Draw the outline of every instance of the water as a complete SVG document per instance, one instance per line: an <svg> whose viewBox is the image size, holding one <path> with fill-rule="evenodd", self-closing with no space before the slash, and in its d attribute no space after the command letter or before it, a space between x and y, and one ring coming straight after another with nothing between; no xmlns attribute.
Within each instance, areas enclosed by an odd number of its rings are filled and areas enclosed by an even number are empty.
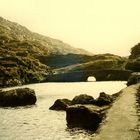
<svg viewBox="0 0 140 140"><path fill-rule="evenodd" d="M95 98L97 98L100 92L104 91L105 92L109 94L111 94L115 93L119 91L123 88L126 87L125 82L80 82L76 83L50 83L34 84L23 86L24 87L28 87L34 89L36 93L37 97L37 101L36 105L23 107L7 108L0 108L0 140L55 140L74 140L72 139L79 140L88 140L92 138L92 132L86 131L82 129L68 129L66 123L66 113L63 111L55 111L49 110L49 107L53 104L56 99L61 98L66 98L71 99L75 96L81 94L86 94L91 95Z"/></svg>

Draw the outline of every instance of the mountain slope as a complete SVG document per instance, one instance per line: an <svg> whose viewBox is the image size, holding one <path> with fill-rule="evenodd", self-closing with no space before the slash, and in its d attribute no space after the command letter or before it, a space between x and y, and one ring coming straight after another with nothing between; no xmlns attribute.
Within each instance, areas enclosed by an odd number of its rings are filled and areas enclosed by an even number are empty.
<svg viewBox="0 0 140 140"><path fill-rule="evenodd" d="M39 53L40 55L45 54L45 55L52 54L66 54L70 53L77 54L87 54L89 55L90 53L84 50L80 49L74 48L67 44L62 42L62 41L41 35L37 33L34 33L28 30L27 28L20 25L16 23L12 22L9 21L0 17L0 35L1 43L8 43L9 45L13 45L13 46L20 42L21 44L22 42L22 47L25 45L30 48L33 52L37 54Z"/></svg>
<svg viewBox="0 0 140 140"><path fill-rule="evenodd" d="M22 26L18 24L7 20L0 17L0 87L4 87L13 86L31 83L42 82L46 80L46 76L51 73L51 69L47 64L47 63L43 64L40 60L39 58L54 55L67 55L68 53L81 54L88 54L88 52L83 50L74 48L69 45L58 40L35 33L31 32L27 28Z"/></svg>

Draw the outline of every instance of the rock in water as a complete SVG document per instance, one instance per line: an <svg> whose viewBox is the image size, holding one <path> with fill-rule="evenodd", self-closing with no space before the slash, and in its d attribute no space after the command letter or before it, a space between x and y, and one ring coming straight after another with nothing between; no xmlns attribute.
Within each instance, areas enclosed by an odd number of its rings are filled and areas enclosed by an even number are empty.
<svg viewBox="0 0 140 140"><path fill-rule="evenodd" d="M53 105L48 109L53 110L66 110L66 109L70 104L71 106L71 101L67 99L57 99Z"/></svg>
<svg viewBox="0 0 140 140"><path fill-rule="evenodd" d="M35 91L31 89L27 88L17 88L19 89L15 89L7 91L0 91L0 106L19 106L30 105L35 104L37 99L35 93Z"/></svg>
<svg viewBox="0 0 140 140"><path fill-rule="evenodd" d="M86 129L90 129L91 130L96 131L103 118L105 114L106 109L110 108L109 107L109 106L100 107L93 105L75 105L68 107L66 111L66 118L68 127L81 127Z"/></svg>
<svg viewBox="0 0 140 140"><path fill-rule="evenodd" d="M95 104L99 106L108 105L112 103L113 101L113 96L107 94L103 92L102 91L97 99Z"/></svg>
<svg viewBox="0 0 140 140"><path fill-rule="evenodd" d="M72 102L73 106L75 104L94 104L95 101L93 97L85 94L80 94L82 95L79 95L73 98Z"/></svg>

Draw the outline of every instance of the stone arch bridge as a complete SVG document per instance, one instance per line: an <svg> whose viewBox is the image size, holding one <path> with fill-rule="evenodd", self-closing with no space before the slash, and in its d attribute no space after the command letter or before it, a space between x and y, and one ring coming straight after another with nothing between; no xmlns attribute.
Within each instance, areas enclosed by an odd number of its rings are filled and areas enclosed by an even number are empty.
<svg viewBox="0 0 140 140"><path fill-rule="evenodd" d="M96 78L96 81L109 81L114 80L112 81L117 80L115 81L119 80L123 81L128 80L129 77L132 72L133 71L125 70L87 70L85 71L75 71L64 73L60 73L48 75L46 81L51 82L74 82L87 81L88 77L93 76Z"/></svg>

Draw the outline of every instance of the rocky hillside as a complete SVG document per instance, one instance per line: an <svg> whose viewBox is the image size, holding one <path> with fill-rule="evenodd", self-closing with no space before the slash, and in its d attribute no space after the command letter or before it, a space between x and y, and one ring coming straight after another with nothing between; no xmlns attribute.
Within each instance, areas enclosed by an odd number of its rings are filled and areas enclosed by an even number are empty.
<svg viewBox="0 0 140 140"><path fill-rule="evenodd" d="M62 42L62 41L50 38L30 31L25 27L22 26L18 24L7 20L0 17L0 87L14 86L24 84L30 83L41 82L45 81L47 75L51 73L51 68L45 62L44 65L41 61L41 58L44 57L59 55L67 55L68 53L81 54L90 54L86 51L81 49L78 49L74 48L67 44Z"/></svg>
<svg viewBox="0 0 140 140"><path fill-rule="evenodd" d="M34 33L29 30L25 27L13 22L7 20L0 17L0 42L1 44L5 44L6 42L6 45L16 47L15 49L16 51L17 47L21 49L20 51L21 53L26 50L26 52L33 53L35 54L33 55L41 55L58 54L66 54L70 53L79 54L87 54L89 55L90 53L84 50L71 47L71 46L59 40L44 36L37 33Z"/></svg>

